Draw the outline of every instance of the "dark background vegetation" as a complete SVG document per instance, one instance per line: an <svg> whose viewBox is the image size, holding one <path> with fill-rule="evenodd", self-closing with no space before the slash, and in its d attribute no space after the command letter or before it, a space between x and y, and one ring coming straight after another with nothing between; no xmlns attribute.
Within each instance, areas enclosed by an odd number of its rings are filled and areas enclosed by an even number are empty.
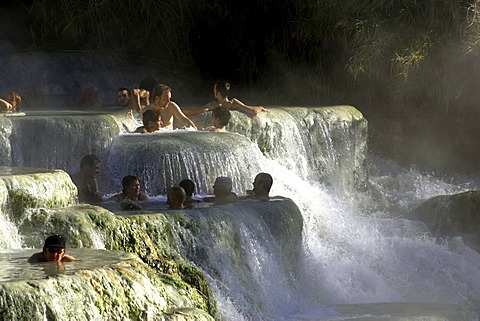
<svg viewBox="0 0 480 321"><path fill-rule="evenodd" d="M310 106L350 104L361 110L370 123L370 147L374 153L393 156L400 162L440 173L450 172L477 173L480 166L480 149L477 142L480 132L478 102L480 95L479 55L480 29L480 1L428 0L343 0L207 0L3 0L0 5L3 13L2 28L7 31L8 21L24 26L16 32L4 32L4 36L20 50L62 51L67 50L106 52L124 55L131 63L148 65L162 73L189 79L192 84L210 84L217 78L227 79L234 84L237 96L252 104Z"/></svg>

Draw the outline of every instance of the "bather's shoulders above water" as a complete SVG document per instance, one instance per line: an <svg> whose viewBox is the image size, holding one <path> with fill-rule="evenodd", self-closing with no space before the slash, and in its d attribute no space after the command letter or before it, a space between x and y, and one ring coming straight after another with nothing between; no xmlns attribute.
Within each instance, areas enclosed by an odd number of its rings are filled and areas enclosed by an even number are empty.
<svg viewBox="0 0 480 321"><path fill-rule="evenodd" d="M27 262L32 264L37 263L49 262L50 261L46 261L44 256L43 252L37 252L39 253L35 253L31 256L29 258ZM62 258L60 262L68 262L79 261L79 260L72 256L65 254Z"/></svg>

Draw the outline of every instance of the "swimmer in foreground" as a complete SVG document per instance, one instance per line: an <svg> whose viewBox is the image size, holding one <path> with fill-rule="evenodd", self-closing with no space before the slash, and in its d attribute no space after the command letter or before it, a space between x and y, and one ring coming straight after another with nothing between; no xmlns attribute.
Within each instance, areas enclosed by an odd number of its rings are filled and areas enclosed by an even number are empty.
<svg viewBox="0 0 480 321"><path fill-rule="evenodd" d="M36 253L31 256L28 260L29 263L52 262L71 262L77 260L72 256L65 254L66 241L62 236L58 235L52 235L47 237L44 244L42 252Z"/></svg>

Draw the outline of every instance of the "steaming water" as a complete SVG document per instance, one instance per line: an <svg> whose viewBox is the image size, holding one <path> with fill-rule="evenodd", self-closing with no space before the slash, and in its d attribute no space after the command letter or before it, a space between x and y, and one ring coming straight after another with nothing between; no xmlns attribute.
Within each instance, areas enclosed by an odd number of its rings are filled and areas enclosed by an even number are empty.
<svg viewBox="0 0 480 321"><path fill-rule="evenodd" d="M480 255L464 244L460 237L440 243L429 235L423 223L399 218L398 213L407 212L420 201L435 195L457 193L473 186L459 186L413 170L398 170L382 163L371 178L375 189L382 195L381 202L372 194L355 193L347 195L338 192L334 186L304 180L294 172L286 169L274 161L264 160L264 170L274 174L273 195L284 195L294 200L303 213L303 248L300 262L282 262L282 248L270 239L268 230L258 224L259 220L250 223L244 213L237 213L237 223L242 233L242 257L247 267L241 267L252 274L245 278L239 270L238 263L219 258L232 255L224 245L213 240L207 246L216 250L206 250L211 256L205 261L193 259L209 277L220 305L220 309L226 320L312 320L341 319L347 315L361 317L372 313L370 305L362 312L363 306L356 306L347 312L340 309L339 304L364 304L380 302L393 303L378 307L377 314L393 314L397 310L404 311L403 318L410 312L433 314L440 319L453 308L443 304L457 304L476 312L478 318L480 302ZM205 241L197 237L196 245L199 249ZM433 307L427 303L437 303Z"/></svg>
<svg viewBox="0 0 480 321"><path fill-rule="evenodd" d="M452 307L445 304L456 304L471 309L480 317L480 255L464 244L461 238L440 241L430 236L424 224L402 218L424 199L441 194L452 194L479 187L474 184L466 185L465 180L439 179L412 169L400 169L393 163L374 158L369 178L370 190L360 191L351 188L354 184L348 169L354 167L355 157L347 155L355 149L347 138L335 140L345 142L344 155L340 156L325 122L320 129L324 138L325 159L331 166L326 180L314 170L315 157L307 157L302 154L312 150L303 146L298 154L295 146L281 150L282 156L270 155L275 160L264 158L256 146L231 135L223 135L229 144L241 145L243 155L225 148L202 155L200 161L193 147L181 152L164 155L164 150L150 148L141 163L130 157L133 146L139 146L136 135L119 136L114 139L103 139L105 146L112 146L108 165L118 181L123 173L135 170L146 177L151 176L152 163L160 163L152 169L179 167L168 177L161 177L162 182L149 181L142 179L150 190L159 193L146 207L146 211L164 210L162 192L167 181L178 182L180 174L193 177L205 194L214 177L226 173L233 173L235 188L241 190L251 182L258 171L270 172L275 179L271 194L289 197L298 205L303 217L302 248L296 260L287 260L285 253L292 250L287 239L281 244L278 237L273 235L261 215L248 209L235 208L235 212L222 211L222 207L211 207L212 217L196 216L197 232L181 230L179 226L179 233L190 233L190 241L178 239L181 249L207 276L218 300L221 318L227 320L331 320L368 318L369 313L382 316L401 309L404 317L410 312L435 311L441 316ZM0 248L18 249L22 246L14 226L5 216L0 222L10 235L0 240ZM216 143L208 133L196 133L205 145ZM155 134L144 138L152 144L160 144ZM71 154L68 162L62 161L67 169L76 157ZM168 134L170 141L184 134ZM292 130L289 135L302 135L298 130ZM114 213L118 204L108 204ZM379 302L392 303L389 305L371 305ZM302 140L298 137L292 140L300 144ZM51 160L40 160L49 165ZM342 304L351 304L355 306L338 306ZM199 144L197 139L190 144ZM26 123L23 132L28 130Z"/></svg>

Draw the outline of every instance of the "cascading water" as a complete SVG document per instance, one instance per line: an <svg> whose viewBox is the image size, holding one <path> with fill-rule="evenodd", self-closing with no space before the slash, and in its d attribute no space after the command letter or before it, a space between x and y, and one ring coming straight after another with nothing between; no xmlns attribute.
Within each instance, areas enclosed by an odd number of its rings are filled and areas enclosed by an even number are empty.
<svg viewBox="0 0 480 321"><path fill-rule="evenodd" d="M274 109L266 116L255 119L238 116L229 130L240 132L249 139L237 134L223 134L179 132L115 136L109 144L109 154L103 161L112 181L105 193L112 193L123 175L128 173L139 175L148 192L155 195L164 193L167 187L188 176L197 183L199 194L208 193L216 176L225 175L234 177L235 191L242 193L251 186L254 176L261 171L271 173L274 178L271 194L290 198L298 207L278 197L269 202L246 201L236 204L184 211L180 214L165 215L174 228L174 236L182 254L204 272L214 292L220 314L218 318L228 320L335 320L390 316L395 320L426 316L432 320L462 320L478 319L480 302L480 256L458 238L440 243L432 237L423 223L405 219L401 216L422 200L435 195L461 192L464 188L412 171L399 171L376 159L377 166L368 179L365 168L366 123L354 109L346 107L339 112L334 108L320 109ZM468 308L474 315L464 312L460 307Z"/></svg>

